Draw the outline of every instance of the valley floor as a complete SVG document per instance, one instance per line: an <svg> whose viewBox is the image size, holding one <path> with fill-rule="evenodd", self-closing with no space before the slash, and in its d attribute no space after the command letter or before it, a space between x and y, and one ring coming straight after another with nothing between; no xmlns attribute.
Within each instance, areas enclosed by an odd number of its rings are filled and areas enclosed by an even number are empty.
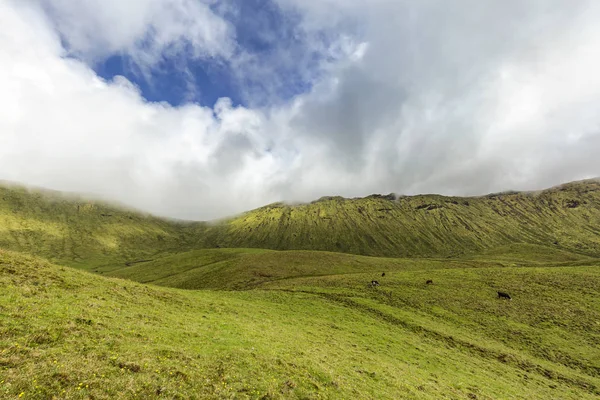
<svg viewBox="0 0 600 400"><path fill-rule="evenodd" d="M150 262L102 267L94 274L52 264L40 259L0 249L0 397L44 399L162 398L335 399L591 399L600 397L600 269L595 259L559 254L531 258L532 249L513 248L467 260L412 260L373 258L321 252L284 252L238 249L202 250L166 256ZM512 300L497 299L498 289L510 293Z"/></svg>

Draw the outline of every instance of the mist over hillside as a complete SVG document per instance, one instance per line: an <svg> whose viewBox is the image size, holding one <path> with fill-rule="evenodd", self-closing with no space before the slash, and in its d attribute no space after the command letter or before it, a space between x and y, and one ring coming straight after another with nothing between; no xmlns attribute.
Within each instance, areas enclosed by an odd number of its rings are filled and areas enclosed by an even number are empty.
<svg viewBox="0 0 600 400"><path fill-rule="evenodd" d="M364 198L325 197L311 203L291 205L276 203L226 219L212 222L189 222L164 219L83 197L11 186L0 187L0 247L28 252L66 263L130 261L160 252L206 248L240 247L285 250L322 250L374 256L417 257L439 257L462 256L517 243L533 244L594 256L600 254L600 183L596 180L587 180L563 185L542 191L501 193L467 198L432 195L407 196L375 195Z"/></svg>

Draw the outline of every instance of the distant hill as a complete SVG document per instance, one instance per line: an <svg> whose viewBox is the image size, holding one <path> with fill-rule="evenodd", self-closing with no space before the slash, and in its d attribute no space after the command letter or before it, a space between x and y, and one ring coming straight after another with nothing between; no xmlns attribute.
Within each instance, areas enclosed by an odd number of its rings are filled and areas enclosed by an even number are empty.
<svg viewBox="0 0 600 400"><path fill-rule="evenodd" d="M404 196L400 197L376 195L354 199L327 197L308 204L288 205L281 203L273 204L224 220L212 223L175 221L152 216L118 206L52 191L32 190L10 185L0 186L0 248L30 253L69 265L85 265L89 268L114 262L129 263L150 259L156 254L207 248L258 248L282 250L317 250L387 257L460 257L491 252L495 249L517 244L535 245L538 253L547 248L590 256L600 256L600 184L596 179L566 184L539 192L514 192L467 198L432 195Z"/></svg>
<svg viewBox="0 0 600 400"><path fill-rule="evenodd" d="M588 255L600 255L600 183L597 179L571 183L543 191L522 193L514 192L467 198L426 195L402 197L374 195L365 198L349 199L338 197L327 197L311 203L299 205L272 204L224 221L208 228L201 238L201 247L254 247L285 250L323 250L375 256L414 257L452 257L476 253L515 243L525 243L564 249Z"/></svg>
<svg viewBox="0 0 600 400"><path fill-rule="evenodd" d="M40 189L29 189L18 186L6 184L0 187L0 249L7 249L41 256L50 260L70 265L108 263L114 260L138 260L159 252L185 247L188 232L194 224L172 221L75 195Z"/></svg>

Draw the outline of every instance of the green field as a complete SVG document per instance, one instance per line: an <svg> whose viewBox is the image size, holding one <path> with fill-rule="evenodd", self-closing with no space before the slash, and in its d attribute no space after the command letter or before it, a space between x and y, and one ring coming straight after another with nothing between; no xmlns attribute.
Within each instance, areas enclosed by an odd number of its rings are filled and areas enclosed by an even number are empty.
<svg viewBox="0 0 600 400"><path fill-rule="evenodd" d="M276 399L591 399L600 397L600 260L598 256L600 203L598 185L589 180L534 194L516 194L452 200L459 203L429 210L413 208L416 203L447 197L421 196L393 201L383 197L351 200L327 199L308 205L266 207L229 220L209 224L164 220L126 209L63 194L5 187L0 190L0 398L63 399L153 398ZM355 211L364 220L361 226L349 213L309 224L313 207L330 210L324 204ZM379 201L391 203L388 218L378 218ZM498 299L497 291L509 292L513 300ZM312 249L307 238L320 238ZM288 209L288 217L275 216Z"/></svg>

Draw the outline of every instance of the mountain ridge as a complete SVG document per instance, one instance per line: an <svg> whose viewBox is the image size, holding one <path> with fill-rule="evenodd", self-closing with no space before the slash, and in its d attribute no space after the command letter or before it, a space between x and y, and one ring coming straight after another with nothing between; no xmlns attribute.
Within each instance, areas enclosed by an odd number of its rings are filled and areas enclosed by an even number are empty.
<svg viewBox="0 0 600 400"><path fill-rule="evenodd" d="M324 197L314 202L301 204L274 203L224 220L208 227L203 236L203 247L259 247L282 250L324 250L366 255L399 257L426 256L451 256L480 251L485 248L520 242L565 247L589 255L596 255L600 251L597 226L600 221L600 183L596 180L586 180L565 184L541 191L495 193L483 196L461 197L434 195L405 196L392 200L389 195L373 195L361 198Z"/></svg>
<svg viewBox="0 0 600 400"><path fill-rule="evenodd" d="M379 195L348 199L338 196L327 196L310 203L294 204L274 203L234 216L210 222L173 220L115 205L102 200L91 200L75 194L27 188L22 186L0 186L0 247L33 254L71 265L133 261L150 258L153 254L209 248L261 248L277 250L314 250L387 257L458 257L516 243L524 243L557 248L589 256L600 256L600 181L593 179L567 183L541 191L492 193L484 196L463 197L434 195L399 196Z"/></svg>

